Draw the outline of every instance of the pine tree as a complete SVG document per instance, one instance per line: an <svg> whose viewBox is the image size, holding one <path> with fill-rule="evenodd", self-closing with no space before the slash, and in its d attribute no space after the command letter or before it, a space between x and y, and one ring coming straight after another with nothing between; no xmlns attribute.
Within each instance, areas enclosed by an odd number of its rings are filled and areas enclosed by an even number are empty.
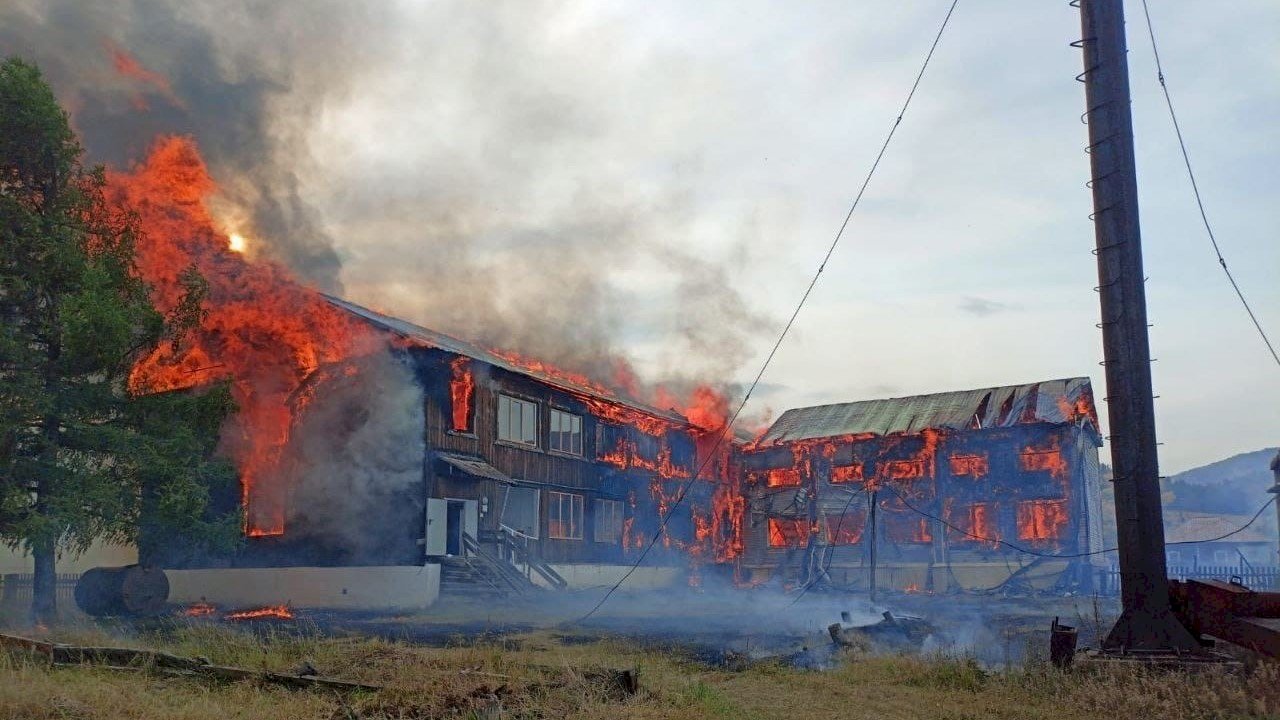
<svg viewBox="0 0 1280 720"><path fill-rule="evenodd" d="M182 333L200 322L205 283L193 268L182 276L186 292L182 303L166 317L153 309L146 284L134 273L134 249L140 230L127 209L110 207L103 197L104 172L82 165L83 152L60 105L34 65L9 58L0 68L0 542L29 550L34 560L33 620L47 625L56 614L56 558L63 552L82 552L94 541L138 542L142 521L177 528L193 542L232 544L239 518L213 516L208 507L209 489L235 482L230 467L212 457L222 419L234 408L225 386L201 392L134 397L127 392L128 371L137 358L163 342L180 342Z"/></svg>

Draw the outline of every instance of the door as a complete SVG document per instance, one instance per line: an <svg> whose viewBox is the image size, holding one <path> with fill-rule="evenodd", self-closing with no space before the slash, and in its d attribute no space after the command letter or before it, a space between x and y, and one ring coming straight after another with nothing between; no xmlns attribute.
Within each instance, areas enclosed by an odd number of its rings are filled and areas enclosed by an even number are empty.
<svg viewBox="0 0 1280 720"><path fill-rule="evenodd" d="M441 499L427 498L426 520L425 555L430 556L442 556L448 553L448 524L447 520L448 510L448 501Z"/></svg>
<svg viewBox="0 0 1280 720"><path fill-rule="evenodd" d="M446 516L446 528L445 553L452 556L461 556L467 554L463 538L464 533L474 540L478 539L478 502L474 500L469 500L446 498L443 502L447 503Z"/></svg>

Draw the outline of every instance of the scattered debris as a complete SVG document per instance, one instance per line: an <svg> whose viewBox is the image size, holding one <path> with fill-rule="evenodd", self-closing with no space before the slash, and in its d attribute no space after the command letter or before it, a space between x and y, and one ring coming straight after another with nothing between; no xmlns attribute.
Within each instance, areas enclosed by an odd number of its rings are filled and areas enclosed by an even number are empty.
<svg viewBox="0 0 1280 720"><path fill-rule="evenodd" d="M310 663L304 663L314 672L309 674L298 673L294 674L255 670L229 666L214 665L207 658L190 658L157 651L127 648L74 646L37 640L18 636L0 634L0 646L18 649L44 656L52 666L94 665L114 670L135 672L148 669L168 676L203 676L225 681L254 680L296 688L320 687L344 691L375 691L383 688L378 685L328 678L316 676Z"/></svg>
<svg viewBox="0 0 1280 720"><path fill-rule="evenodd" d="M877 646L897 650L919 649L927 638L935 633L935 627L922 617L906 615L896 615L886 610L881 621L873 624L861 626L848 626L843 623L834 623L827 628L832 640L836 646L861 652L866 652Z"/></svg>

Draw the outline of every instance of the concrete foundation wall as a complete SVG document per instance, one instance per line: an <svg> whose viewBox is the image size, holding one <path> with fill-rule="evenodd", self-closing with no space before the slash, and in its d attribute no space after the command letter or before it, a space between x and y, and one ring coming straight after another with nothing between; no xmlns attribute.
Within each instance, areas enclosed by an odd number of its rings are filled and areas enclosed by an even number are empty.
<svg viewBox="0 0 1280 720"><path fill-rule="evenodd" d="M228 608L243 608L285 604L300 608L359 610L419 610L431 605L439 598L440 580L440 565L421 566L244 568L191 570L166 570L170 585L170 602L177 604L205 602Z"/></svg>
<svg viewBox="0 0 1280 720"><path fill-rule="evenodd" d="M553 564L549 566L566 580L570 589L581 589L611 586L616 583L631 569L630 565L585 564ZM688 573L687 569L678 567L640 567L627 579L627 587L636 589L681 586L687 584ZM532 578L535 583L546 586L546 582L535 572Z"/></svg>

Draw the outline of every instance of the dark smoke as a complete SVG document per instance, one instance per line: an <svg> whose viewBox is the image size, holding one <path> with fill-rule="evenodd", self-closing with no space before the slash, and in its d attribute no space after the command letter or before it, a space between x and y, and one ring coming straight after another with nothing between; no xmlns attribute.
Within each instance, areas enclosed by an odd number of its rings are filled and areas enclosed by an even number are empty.
<svg viewBox="0 0 1280 720"><path fill-rule="evenodd" d="M252 237L306 281L437 329L546 359L607 379L626 347L661 378L725 378L744 362L765 323L732 285L751 227L698 227L702 143L663 146L666 133L716 134L681 111L705 102L707 85L723 81L731 69L681 57L676 50L628 45L626 28L587 7L569 5L438 3L421 6L327 1L186 3L175 0L16 0L0 8L0 53L36 60L68 107L93 160L118 166L138 160L161 132L193 134L225 194L219 213L247 223ZM157 78L123 74L113 64L113 51L122 51ZM693 257L685 247L707 247L710 235L715 257ZM660 85L661 107L634 99L653 96Z"/></svg>
<svg viewBox="0 0 1280 720"><path fill-rule="evenodd" d="M71 114L91 161L124 168L142 158L160 133L194 135L230 203L246 212L249 232L264 240L270 255L290 266L303 280L329 291L340 291L338 254L316 210L302 198L300 175L313 171L302 135L326 94L342 92L347 73L334 73L331 87L307 100L298 94L297 64L324 65L317 52L297 53L303 46L333 48L345 33L358 32L362 19L354 5L339 3L308 3L306 14L325 18L324 22L306 25L299 6L292 12L280 4L213 4L201 9L186 3L151 0L83 2L77 0L16 0L0 8L0 55L21 57L38 63ZM120 72L114 63L121 52L166 81L168 87Z"/></svg>

